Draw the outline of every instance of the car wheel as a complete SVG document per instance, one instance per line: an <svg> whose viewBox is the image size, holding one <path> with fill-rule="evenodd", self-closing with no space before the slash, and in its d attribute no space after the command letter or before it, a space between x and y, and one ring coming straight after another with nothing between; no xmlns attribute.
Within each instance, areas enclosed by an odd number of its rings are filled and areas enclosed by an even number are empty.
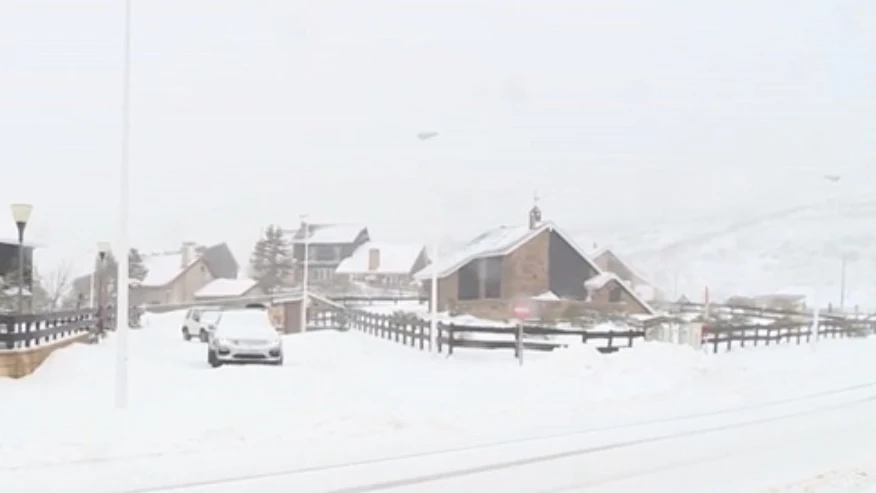
<svg viewBox="0 0 876 493"><path fill-rule="evenodd" d="M183 327L182 330L183 339L186 341L190 341L191 339L191 335L187 327Z"/></svg>
<svg viewBox="0 0 876 493"><path fill-rule="evenodd" d="M199 333L199 337L200 341L205 343L208 342L208 335L207 331L203 330L202 329Z"/></svg>
<svg viewBox="0 0 876 493"><path fill-rule="evenodd" d="M216 368L222 365L221 364L221 363L216 356L215 352L211 350L209 351L208 352L208 363L209 363L211 367Z"/></svg>

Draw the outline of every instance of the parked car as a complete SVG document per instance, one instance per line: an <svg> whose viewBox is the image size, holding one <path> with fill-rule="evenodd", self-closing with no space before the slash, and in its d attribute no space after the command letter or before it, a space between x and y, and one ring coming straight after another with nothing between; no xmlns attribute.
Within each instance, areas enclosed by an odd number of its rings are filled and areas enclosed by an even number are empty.
<svg viewBox="0 0 876 493"><path fill-rule="evenodd" d="M214 368L227 363L259 363L277 365L283 365L284 355L281 335L271 322L267 310L241 309L224 311L210 336L208 344L208 363Z"/></svg>
<svg viewBox="0 0 876 493"><path fill-rule="evenodd" d="M195 336L202 342L208 342L209 336L222 314L222 310L217 307L200 307L190 309L186 314L181 331L184 340L189 341Z"/></svg>

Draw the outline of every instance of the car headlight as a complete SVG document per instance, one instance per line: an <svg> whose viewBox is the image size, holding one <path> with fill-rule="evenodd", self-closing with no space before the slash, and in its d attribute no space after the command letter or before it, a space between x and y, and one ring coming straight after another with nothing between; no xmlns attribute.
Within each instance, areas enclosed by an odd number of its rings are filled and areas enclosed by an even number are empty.
<svg viewBox="0 0 876 493"><path fill-rule="evenodd" d="M216 341L216 342L218 346L227 347L230 345L230 341L227 339L223 339L221 338Z"/></svg>

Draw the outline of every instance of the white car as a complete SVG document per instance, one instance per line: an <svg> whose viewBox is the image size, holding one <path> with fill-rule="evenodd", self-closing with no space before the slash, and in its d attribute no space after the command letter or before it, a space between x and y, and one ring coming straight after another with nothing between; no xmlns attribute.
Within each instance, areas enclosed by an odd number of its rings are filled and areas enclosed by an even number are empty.
<svg viewBox="0 0 876 493"><path fill-rule="evenodd" d="M181 331L184 340L188 341L196 337L202 342L208 342L209 336L222 314L222 309L215 307L199 307L188 310L185 317Z"/></svg>
<svg viewBox="0 0 876 493"><path fill-rule="evenodd" d="M210 337L208 344L208 363L214 368L227 363L258 363L278 365L283 365L284 354L281 335L273 325L266 310L255 309L224 310Z"/></svg>

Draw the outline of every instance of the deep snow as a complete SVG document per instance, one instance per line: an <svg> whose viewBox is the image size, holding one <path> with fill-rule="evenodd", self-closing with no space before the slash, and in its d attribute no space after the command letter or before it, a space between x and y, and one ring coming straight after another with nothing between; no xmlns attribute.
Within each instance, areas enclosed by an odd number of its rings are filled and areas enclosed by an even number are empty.
<svg viewBox="0 0 876 493"><path fill-rule="evenodd" d="M0 431L0 480L47 479L43 472L54 471L51 481L62 481L67 473L72 483L98 491L105 486L67 471L65 463L116 465L127 474L143 474L142 469L164 470L168 465L142 464L136 461L162 460L174 464L219 451L233 451L235 463L196 462L202 470L167 472L168 480L273 467L321 465L582 430L751 406L871 382L876 363L872 357L876 339L824 341L815 346L787 346L753 349L714 356L683 347L641 342L633 349L606 356L583 345L550 353L530 353L521 368L508 351L459 351L450 359L354 332L317 332L285 337L286 366L209 368L203 344L182 342L179 332L180 313L148 316L146 327L131 334L130 408L123 412L113 411L114 340L99 346L76 346L54 354L33 376L20 380L0 380Z"/></svg>

